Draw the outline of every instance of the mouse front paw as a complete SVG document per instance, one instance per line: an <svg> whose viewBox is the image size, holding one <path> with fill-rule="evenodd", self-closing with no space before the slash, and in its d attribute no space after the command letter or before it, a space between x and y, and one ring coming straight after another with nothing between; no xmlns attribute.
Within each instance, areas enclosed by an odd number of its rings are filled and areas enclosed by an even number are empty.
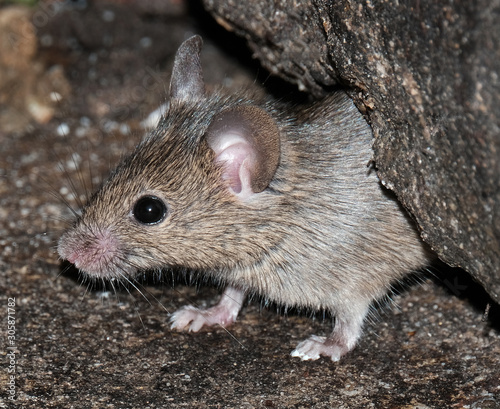
<svg viewBox="0 0 500 409"><path fill-rule="evenodd" d="M341 345L336 343L332 343L330 338L313 335L308 339L299 343L294 351L292 351L291 356L298 357L302 360L315 360L319 359L321 355L332 358L330 359L335 362L339 361L341 357L350 350L345 345Z"/></svg>
<svg viewBox="0 0 500 409"><path fill-rule="evenodd" d="M203 326L214 326L219 325L223 327L230 325L235 321L241 308L245 295L242 291L229 287L224 292L218 304L208 309L200 309L190 305L181 308L171 315L170 319L171 329L175 329L181 331L198 332Z"/></svg>
<svg viewBox="0 0 500 409"><path fill-rule="evenodd" d="M174 312L170 318L171 329L175 329L180 331L197 332L203 327L207 327L219 325L224 327L230 325L236 320L237 314L231 314L231 311L228 311L218 305L214 307L205 310L189 305Z"/></svg>
<svg viewBox="0 0 500 409"><path fill-rule="evenodd" d="M205 325L211 325L205 322L205 318L206 312L193 306L189 305L181 308L172 314L170 318L170 328L180 331L197 332Z"/></svg>

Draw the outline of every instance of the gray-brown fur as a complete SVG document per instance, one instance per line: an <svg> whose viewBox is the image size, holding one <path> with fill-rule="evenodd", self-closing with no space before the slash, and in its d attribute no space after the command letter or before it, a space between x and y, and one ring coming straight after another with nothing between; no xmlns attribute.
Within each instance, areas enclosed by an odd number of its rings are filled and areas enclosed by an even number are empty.
<svg viewBox="0 0 500 409"><path fill-rule="evenodd" d="M281 305L327 310L337 317L337 333L333 333L330 341L342 336L341 329L346 326L355 342L370 304L385 294L392 283L429 262L430 256L411 221L393 196L381 186L374 169L369 166L372 156L372 132L347 95L338 93L306 109L294 109L270 100L254 99L246 94L227 96L218 93L198 96L191 88L184 98L174 98L163 120L124 161L92 198L78 221L60 240L59 251L64 258L72 252L98 257L99 244L95 244L97 231L101 241L117 241L116 249L99 262L90 262L89 275L100 277L132 276L139 270L179 266L200 271L222 284L260 295ZM214 162L215 155L206 140L206 134L215 117L222 112L250 105L258 107L275 122L280 136L279 166L266 189L255 193L247 200L241 200L228 190L227 182L222 178L223 166ZM169 214L163 223L146 226L137 222L130 213L135 201L146 193L155 195L167 203ZM354 346L349 340L347 350Z"/></svg>

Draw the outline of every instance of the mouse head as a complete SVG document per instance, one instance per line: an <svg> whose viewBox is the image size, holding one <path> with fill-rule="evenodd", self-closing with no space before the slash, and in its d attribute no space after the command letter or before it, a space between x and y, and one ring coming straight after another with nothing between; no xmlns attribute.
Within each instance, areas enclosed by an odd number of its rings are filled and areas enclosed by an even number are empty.
<svg viewBox="0 0 500 409"><path fill-rule="evenodd" d="M176 55L171 79L169 110L156 129L141 142L133 153L122 162L100 189L93 196L72 229L65 233L59 242L58 253L92 277L117 277L128 276L141 269L158 269L165 266L179 266L197 269L230 269L233 265L250 263L257 258L267 239L272 245L271 235L262 234L272 229L267 219L272 206L281 200L278 190L269 188L280 163L280 128L269 112L246 98L206 94L200 62L201 37L195 36L183 42Z"/></svg>

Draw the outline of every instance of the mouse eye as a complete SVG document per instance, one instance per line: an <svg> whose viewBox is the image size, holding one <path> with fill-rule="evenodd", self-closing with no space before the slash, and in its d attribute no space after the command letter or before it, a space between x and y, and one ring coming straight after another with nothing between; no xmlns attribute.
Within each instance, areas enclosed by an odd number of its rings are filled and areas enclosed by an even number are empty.
<svg viewBox="0 0 500 409"><path fill-rule="evenodd" d="M133 214L136 220L142 224L146 224L150 225L159 223L165 219L167 212L167 208L165 204L162 200L157 197L153 196L144 196L138 200L134 206L133 210Z"/></svg>

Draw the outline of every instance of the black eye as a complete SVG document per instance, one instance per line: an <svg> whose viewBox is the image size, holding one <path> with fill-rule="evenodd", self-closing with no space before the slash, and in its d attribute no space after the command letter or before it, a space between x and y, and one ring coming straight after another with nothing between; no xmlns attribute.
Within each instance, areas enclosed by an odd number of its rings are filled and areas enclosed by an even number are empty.
<svg viewBox="0 0 500 409"><path fill-rule="evenodd" d="M155 224L160 222L164 220L167 213L167 208L165 204L162 200L157 197L153 196L144 196L138 200L134 206L133 211L134 216L137 221L143 224Z"/></svg>

